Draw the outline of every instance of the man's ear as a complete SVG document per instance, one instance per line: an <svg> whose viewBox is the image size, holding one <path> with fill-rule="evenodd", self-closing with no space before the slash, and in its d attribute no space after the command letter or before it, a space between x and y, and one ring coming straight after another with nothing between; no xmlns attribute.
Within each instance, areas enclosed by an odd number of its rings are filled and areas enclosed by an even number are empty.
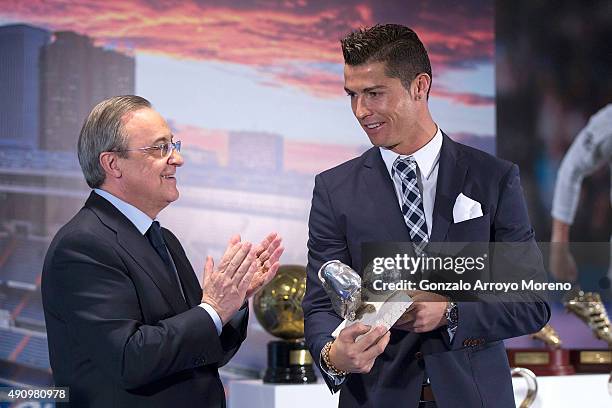
<svg viewBox="0 0 612 408"><path fill-rule="evenodd" d="M425 73L421 73L413 80L412 85L414 98L417 100L426 100L429 89L431 85L431 77Z"/></svg>
<svg viewBox="0 0 612 408"><path fill-rule="evenodd" d="M104 170L107 177L116 178L120 178L122 175L122 171L120 167L118 157L116 152L102 152L99 157L100 164Z"/></svg>

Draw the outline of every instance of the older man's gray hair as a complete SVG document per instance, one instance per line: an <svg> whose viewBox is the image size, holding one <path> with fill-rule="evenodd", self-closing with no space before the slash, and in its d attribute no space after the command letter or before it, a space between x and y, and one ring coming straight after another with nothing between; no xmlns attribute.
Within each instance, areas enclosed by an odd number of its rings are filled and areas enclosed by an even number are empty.
<svg viewBox="0 0 612 408"><path fill-rule="evenodd" d="M105 173L99 161L100 154L104 152L124 150L128 148L127 139L123 132L125 121L124 115L145 108L151 108L151 103L143 97L132 95L125 95L112 97L101 102L95 106L85 121L81 130L78 142L78 158L87 184L92 188L98 188L105 182ZM122 157L126 157L127 152L118 152Z"/></svg>

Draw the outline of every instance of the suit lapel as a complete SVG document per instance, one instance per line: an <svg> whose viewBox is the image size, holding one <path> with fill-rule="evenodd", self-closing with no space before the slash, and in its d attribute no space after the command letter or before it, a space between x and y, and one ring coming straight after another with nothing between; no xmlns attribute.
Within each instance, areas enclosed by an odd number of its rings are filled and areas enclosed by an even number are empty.
<svg viewBox="0 0 612 408"><path fill-rule="evenodd" d="M365 192L363 193L373 201L377 217L380 221L379 231L383 231L390 241L399 242L410 241L410 235L399 206L398 201L391 178L386 168L378 148L374 147L368 151L364 163L364 172Z"/></svg>
<svg viewBox="0 0 612 408"><path fill-rule="evenodd" d="M432 231L430 239L431 242L441 242L445 241L450 224L453 222L453 209L455 201L458 195L462 190L467 172L468 166L457 148L455 143L445 134L443 134L443 142L440 153L438 176L436 190L436 194L432 219Z"/></svg>
<svg viewBox="0 0 612 408"><path fill-rule="evenodd" d="M165 265L148 241L126 217L109 202L105 199L92 192L85 205L92 210L105 225L116 232L117 240L118 244L124 249L149 277L153 281L172 308L177 314L187 310L187 306L180 294L178 284L175 279L171 280L170 271L166 271Z"/></svg>

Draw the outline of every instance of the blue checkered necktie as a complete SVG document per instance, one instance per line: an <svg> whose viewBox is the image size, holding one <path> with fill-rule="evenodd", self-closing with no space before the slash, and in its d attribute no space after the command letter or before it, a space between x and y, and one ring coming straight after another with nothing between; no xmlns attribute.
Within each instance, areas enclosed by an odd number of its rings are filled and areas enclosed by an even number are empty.
<svg viewBox="0 0 612 408"><path fill-rule="evenodd" d="M398 177L401 182L402 204L401 208L416 254L420 255L428 243L428 239L426 221L421 194L417 182L417 164L414 158L410 156L403 158L399 156L394 162L392 168L392 173L393 177Z"/></svg>

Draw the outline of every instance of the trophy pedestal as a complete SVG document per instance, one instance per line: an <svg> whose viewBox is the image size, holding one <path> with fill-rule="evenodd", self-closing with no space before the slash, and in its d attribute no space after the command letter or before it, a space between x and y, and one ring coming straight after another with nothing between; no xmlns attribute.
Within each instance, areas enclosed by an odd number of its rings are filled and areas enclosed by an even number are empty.
<svg viewBox="0 0 612 408"><path fill-rule="evenodd" d="M569 350L559 349L509 349L508 356L511 367L522 367L530 369L538 376L547 376L570 375L576 373L573 367L570 363L570 354Z"/></svg>
<svg viewBox="0 0 612 408"><path fill-rule="evenodd" d="M285 341L270 341L267 346L268 352L267 356L268 364L263 380L264 383L281 384L306 384L316 382L316 377L313 366L313 360L303 340Z"/></svg>
<svg viewBox="0 0 612 408"><path fill-rule="evenodd" d="M577 373L608 373L612 372L612 350L607 349L593 350L571 350L570 355L570 360L574 367Z"/></svg>

